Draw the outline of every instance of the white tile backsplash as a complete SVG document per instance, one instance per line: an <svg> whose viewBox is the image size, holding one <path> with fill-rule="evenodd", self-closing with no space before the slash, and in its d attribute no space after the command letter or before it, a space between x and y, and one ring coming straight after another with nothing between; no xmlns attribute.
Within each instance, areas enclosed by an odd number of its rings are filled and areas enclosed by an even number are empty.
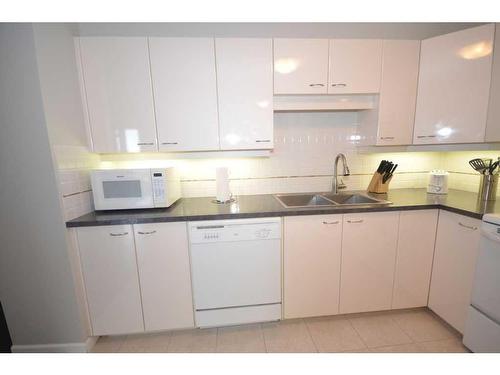
<svg viewBox="0 0 500 375"><path fill-rule="evenodd" d="M215 168L219 166L228 166L230 174L230 187L234 195L316 191L322 191L331 189L334 156L340 152L345 153L351 173L350 177L342 177L350 190L365 190L373 173L382 159L391 160L399 166L391 182L390 189L403 188L425 188L428 183L428 172L433 169L444 169L450 171L449 188L478 192L479 176L468 164L468 160L477 157L490 157L495 159L500 155L499 151L407 152L390 152L370 153L358 150L355 138L357 134L357 112L290 112L274 114L274 137L275 147L267 157L217 157L216 153L210 158L204 157L196 158L196 152L185 158L161 153L97 155L87 153L82 149L63 147L59 150L64 170L76 170L83 175L87 169L98 166L109 168L125 168L174 166L179 169L181 177L182 193L184 197L215 196ZM75 189L75 183L71 176L61 188L64 194ZM79 177L78 185L81 192L88 189L89 178ZM233 155L245 155L245 151Z"/></svg>
<svg viewBox="0 0 500 375"><path fill-rule="evenodd" d="M101 155L101 166L116 168L160 166L174 165L180 170L183 197L215 196L215 168L219 166L228 166L230 173L230 187L234 195L279 193L290 192L327 191L331 189L334 157L338 152L346 153L351 176L342 178L350 190L362 190L366 188L373 173L382 159L387 159L399 164L397 171L391 183L391 188L416 187L425 187L427 183L427 172L439 168L442 158L441 153L437 152L360 153L354 140L357 133L357 114L353 112L323 112L291 113L276 113L274 119L274 128L275 148L268 157L257 157L186 159L169 159L162 154L149 154L150 160L145 160L144 155Z"/></svg>

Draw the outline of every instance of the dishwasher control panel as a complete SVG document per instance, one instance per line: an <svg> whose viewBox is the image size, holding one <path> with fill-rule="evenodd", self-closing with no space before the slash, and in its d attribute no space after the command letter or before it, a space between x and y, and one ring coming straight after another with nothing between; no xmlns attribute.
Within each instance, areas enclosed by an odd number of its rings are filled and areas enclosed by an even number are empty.
<svg viewBox="0 0 500 375"><path fill-rule="evenodd" d="M247 241L258 240L277 239L281 239L281 219L272 218L268 219L248 219L232 220L212 222L189 222L189 234L191 243L229 242L230 241Z"/></svg>

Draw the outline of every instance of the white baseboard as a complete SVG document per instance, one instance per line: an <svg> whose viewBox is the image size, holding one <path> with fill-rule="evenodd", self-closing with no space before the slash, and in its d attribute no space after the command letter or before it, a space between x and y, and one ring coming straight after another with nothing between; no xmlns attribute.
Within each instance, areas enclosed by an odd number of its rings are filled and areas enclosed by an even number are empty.
<svg viewBox="0 0 500 375"><path fill-rule="evenodd" d="M12 345L11 349L12 353L86 353L90 352L93 347L97 341L99 337L88 337L86 341L82 343L71 343L51 344L29 345Z"/></svg>

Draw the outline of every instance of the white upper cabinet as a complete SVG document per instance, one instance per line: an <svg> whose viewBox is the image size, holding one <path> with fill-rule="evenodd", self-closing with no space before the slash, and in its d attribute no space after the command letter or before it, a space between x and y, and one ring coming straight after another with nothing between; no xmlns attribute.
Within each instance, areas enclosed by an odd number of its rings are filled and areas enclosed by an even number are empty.
<svg viewBox="0 0 500 375"><path fill-rule="evenodd" d="M492 55L494 30L494 25L490 24L432 38L422 41L419 80L414 135L414 144L451 143L471 143L484 141L491 76Z"/></svg>
<svg viewBox="0 0 500 375"><path fill-rule="evenodd" d="M340 314L360 312L386 310L391 308L392 301L394 274L397 248L399 212L376 212L374 213L362 213L344 214L342 242L341 276L340 299Z"/></svg>
<svg viewBox="0 0 500 375"><path fill-rule="evenodd" d="M213 38L149 38L151 65L158 134L159 151L178 151L219 150L217 102L216 74L214 42Z"/></svg>
<svg viewBox="0 0 500 375"><path fill-rule="evenodd" d="M134 231L141 290L145 329L147 331L153 331L194 327L188 243L186 222L181 222L171 223L135 224Z"/></svg>
<svg viewBox="0 0 500 375"><path fill-rule="evenodd" d="M81 61L89 121L90 125L93 144L93 151L103 153L157 151L156 131L147 38L143 37L81 37L80 42Z"/></svg>
<svg viewBox="0 0 500 375"><path fill-rule="evenodd" d="M248 38L222 38L215 40L216 46L216 57L219 109L220 146L222 150L251 149L273 149L273 58L272 39Z"/></svg>
<svg viewBox="0 0 500 375"><path fill-rule="evenodd" d="M380 89L380 84L382 57L382 40L337 39L333 40L323 39L274 39L274 94L365 94L378 93Z"/></svg>
<svg viewBox="0 0 500 375"><path fill-rule="evenodd" d="M448 323L460 332L463 333L472 291L477 255L479 251L480 231L481 221L472 218L440 210L434 258L428 306Z"/></svg>
<svg viewBox="0 0 500 375"><path fill-rule="evenodd" d="M486 129L485 142L500 142L500 65L500 23L498 23L494 26L496 27L493 58L489 104Z"/></svg>
<svg viewBox="0 0 500 375"><path fill-rule="evenodd" d="M420 42L413 40L384 40L383 45L382 75L381 80L377 137L375 145L405 145L412 144L416 102L420 48Z"/></svg>
<svg viewBox="0 0 500 375"><path fill-rule="evenodd" d="M284 217L284 253L283 257L284 293L284 319L338 314L339 304L340 269L342 234L342 215L303 215L305 216Z"/></svg>
<svg viewBox="0 0 500 375"><path fill-rule="evenodd" d="M329 57L329 71L328 94L365 94L378 93L380 90L380 85L382 58L382 40L370 39L336 39L330 40Z"/></svg>
<svg viewBox="0 0 500 375"><path fill-rule="evenodd" d="M328 72L328 39L274 39L274 94L327 94Z"/></svg>

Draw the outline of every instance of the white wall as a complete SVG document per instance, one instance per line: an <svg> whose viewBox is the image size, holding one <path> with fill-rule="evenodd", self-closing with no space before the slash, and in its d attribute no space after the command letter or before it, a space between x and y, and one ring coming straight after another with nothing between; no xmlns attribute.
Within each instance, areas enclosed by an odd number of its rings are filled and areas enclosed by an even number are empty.
<svg viewBox="0 0 500 375"><path fill-rule="evenodd" d="M214 36L219 37L291 37L314 38L376 38L399 39L423 39L478 25L478 23L277 23L272 23L82 23L78 25L80 35L91 36L103 36L107 35L120 36L169 36L192 37Z"/></svg>
<svg viewBox="0 0 500 375"><path fill-rule="evenodd" d="M89 152L83 110L78 79L73 37L76 29L76 24L53 23L33 24L41 90L50 142L56 164L56 169L64 212L65 219L69 220L89 212L93 209L91 195L89 169L96 167L99 159L98 155Z"/></svg>
<svg viewBox="0 0 500 375"><path fill-rule="evenodd" d="M81 97L81 91L79 86L74 45L75 24L55 23L33 24L40 83L47 128L55 166L63 217L65 221L78 217L93 210L93 206L89 170L97 165L99 159L98 155L89 152L88 143ZM73 273L76 292L80 309L81 320L86 334L90 336L91 328L76 239L74 231L66 230L66 237L68 253Z"/></svg>
<svg viewBox="0 0 500 375"><path fill-rule="evenodd" d="M75 25L66 24L47 23L49 24L34 24L35 45L37 50L37 58L45 115L49 130L50 142L55 145L80 146L87 146L83 115L83 109L81 103L78 83L73 40Z"/></svg>
<svg viewBox="0 0 500 375"><path fill-rule="evenodd" d="M0 295L14 346L73 343L80 343L85 340L86 336L81 324L79 310L66 242L66 230L62 215L57 183L50 147L39 77L33 30L31 24L0 24L0 224L0 235L2 246L0 253Z"/></svg>

